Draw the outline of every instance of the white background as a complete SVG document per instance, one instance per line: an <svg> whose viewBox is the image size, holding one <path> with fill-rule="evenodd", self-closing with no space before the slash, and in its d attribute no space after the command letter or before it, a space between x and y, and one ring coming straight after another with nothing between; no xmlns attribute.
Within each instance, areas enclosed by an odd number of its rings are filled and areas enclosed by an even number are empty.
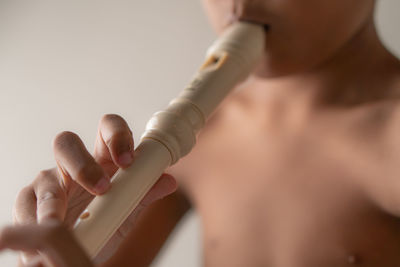
<svg viewBox="0 0 400 267"><path fill-rule="evenodd" d="M202 61L205 50L215 37L208 25L199 0L154 0L136 1L132 0L38 1L0 0L0 197L0 225L11 223L11 210L15 196L19 189L30 182L40 170L55 166L50 142L59 131L70 130L80 135L92 152L98 121L103 113L117 113L126 118L138 139L144 128L145 123L152 113L162 108L183 88ZM201 248L199 219L192 212L185 220L152 267L201 266ZM400 25L400 0L379 0L377 16L378 28L388 47L400 56L400 35L398 29ZM3 252L0 256L0 266L15 266L15 254Z"/></svg>

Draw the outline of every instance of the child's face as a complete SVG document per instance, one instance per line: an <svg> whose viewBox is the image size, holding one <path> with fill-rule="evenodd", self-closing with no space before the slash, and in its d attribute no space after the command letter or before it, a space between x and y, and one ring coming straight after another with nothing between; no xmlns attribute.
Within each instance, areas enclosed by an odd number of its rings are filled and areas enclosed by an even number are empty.
<svg viewBox="0 0 400 267"><path fill-rule="evenodd" d="M266 50L260 74L267 77L286 75L304 71L316 66L331 56L356 34L361 27L372 18L375 0L203 0L206 10L215 29L219 33L230 23L239 19L251 21L269 25L269 29L267 35Z"/></svg>

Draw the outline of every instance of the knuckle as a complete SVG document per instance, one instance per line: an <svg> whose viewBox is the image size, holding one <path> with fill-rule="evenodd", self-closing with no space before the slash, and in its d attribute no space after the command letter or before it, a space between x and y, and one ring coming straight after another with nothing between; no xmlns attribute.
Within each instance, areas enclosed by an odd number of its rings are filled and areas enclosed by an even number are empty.
<svg viewBox="0 0 400 267"><path fill-rule="evenodd" d="M41 170L36 177L36 179L48 179L48 178L53 176L53 174L51 170Z"/></svg>
<svg viewBox="0 0 400 267"><path fill-rule="evenodd" d="M70 131L64 131L58 134L57 134L53 141L53 146L55 150L61 150L65 148L66 147L70 146L80 140L79 136L76 134Z"/></svg>
<svg viewBox="0 0 400 267"><path fill-rule="evenodd" d="M105 143L107 147L111 147L114 141L114 140L113 136L109 135L111 136L102 137L104 138L104 143Z"/></svg>
<svg viewBox="0 0 400 267"><path fill-rule="evenodd" d="M101 118L99 126L99 132L100 136L104 143L111 151L117 153L123 151L129 151L133 149L133 137L132 132L129 127L125 120L120 116L116 114L106 114Z"/></svg>
<svg viewBox="0 0 400 267"><path fill-rule="evenodd" d="M40 205L46 202L47 201L52 200L56 200L61 199L61 194L55 190L51 190L53 191L47 191L43 193L38 196L37 197L37 205Z"/></svg>
<svg viewBox="0 0 400 267"><path fill-rule="evenodd" d="M133 139L131 134L125 131L116 131L109 136L104 138L104 142L106 145L110 150L118 153L120 151L128 151L132 149L133 147Z"/></svg>
<svg viewBox="0 0 400 267"><path fill-rule="evenodd" d="M86 183L90 181L97 180L96 178L98 178L98 179L102 176L102 172L100 167L95 163L89 163L91 164L86 164L79 168L76 175L75 180L82 183Z"/></svg>
<svg viewBox="0 0 400 267"><path fill-rule="evenodd" d="M56 179L56 177L53 171L51 170L41 170L38 174L33 182L33 185L43 184L46 183L51 180Z"/></svg>
<svg viewBox="0 0 400 267"><path fill-rule="evenodd" d="M23 187L17 194L16 200L18 201L18 200L22 199L26 199L27 196L30 196L34 194L33 186L32 185L28 185L28 186Z"/></svg>

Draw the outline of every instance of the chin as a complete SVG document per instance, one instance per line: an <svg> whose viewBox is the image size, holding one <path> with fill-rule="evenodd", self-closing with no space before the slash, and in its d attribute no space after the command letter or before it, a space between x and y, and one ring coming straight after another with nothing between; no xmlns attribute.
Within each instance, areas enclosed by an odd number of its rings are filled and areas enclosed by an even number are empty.
<svg viewBox="0 0 400 267"><path fill-rule="evenodd" d="M277 68L272 68L269 66L265 66L265 64L260 64L254 69L253 74L254 76L258 78L269 79L276 78L288 75L288 73L281 70L275 69Z"/></svg>
<svg viewBox="0 0 400 267"><path fill-rule="evenodd" d="M267 79L279 78L309 74L314 70L320 65L324 63L326 57L319 56L315 57L316 53L311 54L309 53L296 53L292 50L281 51L277 52L272 49L266 49L260 61L253 71L253 74L255 77Z"/></svg>
<svg viewBox="0 0 400 267"><path fill-rule="evenodd" d="M298 66L296 66L292 64L285 64L282 62L278 63L268 62L270 61L264 59L256 66L253 72L253 75L258 78L267 79L279 78L291 76L298 74L305 70L305 69Z"/></svg>

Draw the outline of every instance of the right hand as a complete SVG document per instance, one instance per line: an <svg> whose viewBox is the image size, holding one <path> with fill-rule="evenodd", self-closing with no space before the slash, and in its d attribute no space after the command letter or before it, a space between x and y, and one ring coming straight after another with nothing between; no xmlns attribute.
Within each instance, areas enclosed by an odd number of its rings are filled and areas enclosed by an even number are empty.
<svg viewBox="0 0 400 267"><path fill-rule="evenodd" d="M68 227L72 227L77 218L95 196L105 193L110 186L110 179L118 169L130 166L134 159L134 146L132 134L127 123L119 115L104 115L99 124L93 157L87 150L78 135L71 132L62 132L55 137L53 144L54 154L58 167L47 170L41 171L34 181L19 192L15 204L13 214L15 224L19 225L40 223L55 219L63 222ZM177 186L174 177L164 173L157 182L147 194L138 206L121 226L96 258L96 262L102 262L108 259L115 251L131 229L136 218L141 209L154 201L174 192ZM30 253L22 255L22 262L38 260L39 255Z"/></svg>

